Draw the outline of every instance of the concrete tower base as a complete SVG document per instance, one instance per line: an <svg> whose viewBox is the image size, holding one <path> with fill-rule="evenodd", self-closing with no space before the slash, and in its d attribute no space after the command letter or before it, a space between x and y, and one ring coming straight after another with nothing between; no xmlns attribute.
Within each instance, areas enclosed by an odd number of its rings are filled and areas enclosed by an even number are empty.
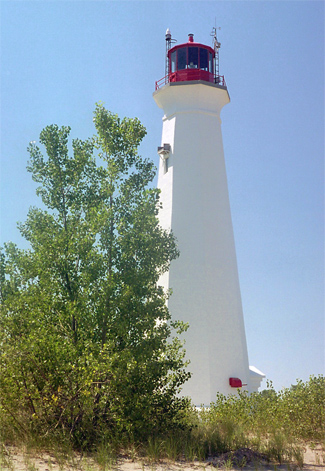
<svg viewBox="0 0 325 471"><path fill-rule="evenodd" d="M239 378L248 390L250 376L235 249L226 175L221 129L220 111L229 101L229 96L226 88L212 83L190 81L170 83L154 93L154 98L158 106L164 110L162 138L162 147L170 149L169 154L164 153L160 160L158 186L161 190L161 200L163 207L159 214L160 222L163 227L174 232L178 242L180 257L171 264L170 271L162 277L161 282L165 289L172 289L173 293L168 302L172 318L189 323L189 329L185 334L187 357L190 361L189 369L193 377L184 385L183 394L191 397L195 405L206 405L215 400L217 391L225 394L236 393L236 388L231 388L229 378Z"/></svg>

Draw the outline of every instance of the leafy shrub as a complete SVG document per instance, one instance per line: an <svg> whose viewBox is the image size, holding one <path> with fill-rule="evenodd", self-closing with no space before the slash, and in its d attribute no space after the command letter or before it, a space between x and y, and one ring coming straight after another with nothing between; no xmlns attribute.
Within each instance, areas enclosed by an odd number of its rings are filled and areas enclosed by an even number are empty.
<svg viewBox="0 0 325 471"><path fill-rule="evenodd" d="M146 132L138 119L121 119L109 112L101 105L97 105L94 116L97 135L85 141L74 139L70 156L68 141L70 128L50 125L41 132L40 141L46 151L45 156L36 143L30 143L28 150L30 155L28 169L39 186L36 193L42 198L43 209L30 208L25 224L20 224L20 232L30 245L30 250L21 250L12 243L6 244L0 258L0 420L4 429L18 435L60 436L79 448L89 448L102 439L102 435L138 440L176 428L188 401L177 397L177 392L190 375L185 369L184 351L178 337L170 338L172 332L181 333L187 326L172 321L165 302L168 296L159 285L159 276L168 270L170 262L179 255L173 234L163 230L158 224L159 190L148 187L155 175L154 163L139 156L137 149Z"/></svg>
<svg viewBox="0 0 325 471"><path fill-rule="evenodd" d="M240 447L249 446L264 453L271 459L275 459L280 462L293 456L298 456L301 463L301 449L298 445L300 440L323 441L325 434L325 424L324 420L325 408L325 379L323 375L313 376L306 382L298 380L296 385L277 392L272 388L272 383L268 383L268 389L261 392L249 395L245 392L238 391L238 395L232 395L226 396L218 394L215 402L207 409L201 412L202 427L212 430L218 434L220 444L224 451L234 450Z"/></svg>

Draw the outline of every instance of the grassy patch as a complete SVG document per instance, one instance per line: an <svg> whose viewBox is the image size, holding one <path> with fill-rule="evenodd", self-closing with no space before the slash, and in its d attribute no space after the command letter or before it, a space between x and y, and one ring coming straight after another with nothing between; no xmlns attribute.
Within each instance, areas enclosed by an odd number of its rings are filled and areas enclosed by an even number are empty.
<svg viewBox="0 0 325 471"><path fill-rule="evenodd" d="M119 457L126 457L134 461L141 461L151 467L162 461L208 461L222 464L225 468L234 466L242 468L249 464L258 470L262 460L269 460L276 467L284 463L302 470L305 444L310 444L310 449L317 453L318 464L323 464L325 456L324 427L325 395L325 386L324 377L312 377L308 383L299 382L296 386L276 393L271 386L265 392L248 395L240 392L237 396L226 396L219 395L209 408L198 410L189 407L177 425L173 422L170 430L167 434L165 429L147 438L135 440L131 433L125 431L112 435L103 429L101 442L88 451L98 470L105 471L116 469ZM54 430L52 434L41 435L30 427L26 434L26 425L23 431L16 423L11 423L0 412L0 468L13 469L8 445L13 444L25 448L25 466L29 471L33 471L32 453L48 452L60 469L67 469L67 465L77 469L86 451L81 449L75 450L67 434ZM51 469L51 459L48 468Z"/></svg>

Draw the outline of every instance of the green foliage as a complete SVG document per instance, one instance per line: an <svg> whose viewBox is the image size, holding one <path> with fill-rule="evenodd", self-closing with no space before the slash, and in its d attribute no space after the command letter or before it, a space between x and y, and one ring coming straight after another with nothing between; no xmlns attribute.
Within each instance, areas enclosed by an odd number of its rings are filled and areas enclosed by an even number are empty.
<svg viewBox="0 0 325 471"><path fill-rule="evenodd" d="M204 420L217 424L222 427L231 428L231 423L237 430L239 426L246 432L253 430L265 436L280 430L290 436L301 439L307 439L319 441L323 439L325 428L325 379L323 375L317 377L311 376L308 382L304 383L300 380L293 387L284 389L279 392L272 389L272 384L268 384L268 389L258 393L249 394L239 391L237 396L225 396L218 394L216 402L212 403L209 411L205 412Z"/></svg>
<svg viewBox="0 0 325 471"><path fill-rule="evenodd" d="M217 393L216 401L208 408L198 411L189 409L185 421L189 426L168 435L158 437L149 443L147 453L157 460L161 458L177 459L184 458L190 461L197 459L203 460L209 457L221 456L220 466L231 468L235 465L241 468L253 461L257 462L267 460L280 463L293 460L301 468L303 464L303 451L302 444L306 440L321 441L324 434L324 424L323 419L325 400L325 382L323 376L310 378L306 384L299 380L295 387L276 392L270 383L267 390L249 395L244 392L238 391L238 395L225 396Z"/></svg>
<svg viewBox="0 0 325 471"><path fill-rule="evenodd" d="M184 355L178 337L170 338L173 331L180 333L186 328L182 323L172 323L165 301L168 295L158 284L159 276L168 269L170 262L178 256L174 235L164 231L158 224L159 191L148 186L155 174L153 163L138 156L137 149L146 132L138 119L121 119L98 104L93 115L97 135L85 141L73 140L71 157L68 142L70 128L53 125L45 128L40 135L40 143L46 148L46 157L34 142L29 145L30 160L28 170L39 185L37 193L41 198L45 209L30 208L26 222L18 227L30 246L29 250L21 250L11 243L6 244L0 258L1 305L0 320L0 420L20 433L33 433L66 436L74 445L82 448L91 446L101 436L125 435L136 439L146 437L177 425L188 403L176 397L177 392L188 376L184 368Z"/></svg>
<svg viewBox="0 0 325 471"><path fill-rule="evenodd" d="M323 375L317 377L311 376L309 380L305 383L299 380L295 386L276 392L269 383L267 390L249 395L247 393L238 391L238 395L232 395L226 396L218 394L215 402L211 404L210 408L201 412L201 427L205 429L211 443L210 448L217 450L229 451L248 446L253 449L262 452L271 459L281 462L285 459L294 458L300 467L302 450L299 444L303 440L323 441L325 432L324 414L325 410L325 379Z"/></svg>
<svg viewBox="0 0 325 471"><path fill-rule="evenodd" d="M324 376L320 375L317 377L312 376L309 381L305 383L300 380L293 386L289 389L286 389L281 392L281 406L279 410L285 428L292 428L294 435L306 439L319 441L324 440L325 432L325 380Z"/></svg>

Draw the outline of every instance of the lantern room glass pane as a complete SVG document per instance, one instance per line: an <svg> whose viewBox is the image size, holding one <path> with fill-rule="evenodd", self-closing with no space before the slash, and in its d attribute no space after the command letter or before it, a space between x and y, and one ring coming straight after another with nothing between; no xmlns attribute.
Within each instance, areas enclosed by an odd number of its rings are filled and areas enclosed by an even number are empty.
<svg viewBox="0 0 325 471"><path fill-rule="evenodd" d="M176 72L176 51L174 51L171 53L170 60L171 62L170 67L170 71L171 73Z"/></svg>
<svg viewBox="0 0 325 471"><path fill-rule="evenodd" d="M177 70L181 70L186 68L186 49L185 47L183 48L178 49L178 63Z"/></svg>
<svg viewBox="0 0 325 471"><path fill-rule="evenodd" d="M213 56L211 52L209 52L209 71L210 73L214 73L213 60Z"/></svg>
<svg viewBox="0 0 325 471"><path fill-rule="evenodd" d="M206 49L200 48L199 52L200 64L199 68L203 70L208 71L208 52Z"/></svg>
<svg viewBox="0 0 325 471"><path fill-rule="evenodd" d="M188 68L198 68L198 48L196 47L189 47L188 50Z"/></svg>

